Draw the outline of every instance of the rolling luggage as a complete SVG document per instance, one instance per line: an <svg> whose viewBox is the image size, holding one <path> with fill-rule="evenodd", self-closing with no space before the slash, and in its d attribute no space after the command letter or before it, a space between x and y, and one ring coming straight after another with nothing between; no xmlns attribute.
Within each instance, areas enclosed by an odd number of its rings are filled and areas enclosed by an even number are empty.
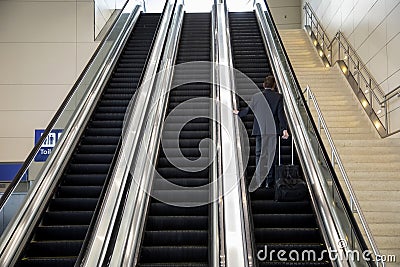
<svg viewBox="0 0 400 267"><path fill-rule="evenodd" d="M300 168L298 165L294 165L294 161L293 154L294 148L293 137L291 144L291 161L292 161L290 165L281 165L281 141L279 136L278 153L278 164L275 169L276 180L275 187L275 201L300 201L305 199L308 193L307 186L304 180L301 179L300 172Z"/></svg>

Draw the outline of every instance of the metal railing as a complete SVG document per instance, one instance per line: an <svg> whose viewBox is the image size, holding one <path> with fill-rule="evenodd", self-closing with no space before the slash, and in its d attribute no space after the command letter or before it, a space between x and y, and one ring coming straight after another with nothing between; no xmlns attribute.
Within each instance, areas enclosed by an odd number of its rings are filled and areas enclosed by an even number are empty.
<svg viewBox="0 0 400 267"><path fill-rule="evenodd" d="M390 123L390 101L395 96L400 94L400 85L385 95L381 87L368 70L355 50L341 31L337 32L332 40L330 39L317 16L308 2L304 4L305 18L305 26L317 49L326 66L332 66L337 63L344 74L347 78L361 104L381 137L386 137L400 132L400 129L392 130Z"/></svg>
<svg viewBox="0 0 400 267"><path fill-rule="evenodd" d="M334 168L337 165L340 171L342 178L345 183L346 187L349 197L348 201L350 205L351 210L358 216L364 233L368 240L370 247L375 255L380 255L379 251L370 230L360 206L354 191L349 180L348 176L332 138L326 123L319 106L315 96L308 85L307 86L304 92L302 92L306 94L306 102L310 109L310 101L311 99L314 106L318 116L317 121L317 130L320 135L325 134L331 150L331 163Z"/></svg>

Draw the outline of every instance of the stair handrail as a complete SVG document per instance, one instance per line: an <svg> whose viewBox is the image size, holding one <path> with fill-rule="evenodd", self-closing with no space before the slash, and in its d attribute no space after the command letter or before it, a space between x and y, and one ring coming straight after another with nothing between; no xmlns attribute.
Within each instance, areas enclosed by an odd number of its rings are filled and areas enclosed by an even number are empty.
<svg viewBox="0 0 400 267"><path fill-rule="evenodd" d="M110 70L114 65L121 49L126 41L138 18L140 13L139 6L135 5L128 1L121 12L119 18L110 31L76 83L73 87L47 128L43 135L48 134L60 119L61 115L68 107L68 105L79 99L76 94L83 93L82 99L69 119L65 127L64 132L47 160L41 170L34 184L30 189L24 202L19 210L7 227L0 238L0 266L8 266L17 259L14 255L18 253L24 248L18 245L29 237L25 233L33 228L37 219L38 215L45 207L42 203L49 198L51 193L55 187L60 176L59 170L64 167L66 158L72 153L69 148L76 143L88 116L94 108L94 103L99 99ZM29 167L40 148L46 137L42 136L40 140L29 155L25 165L21 168L27 168L20 171L14 179L17 183L20 179L20 174L26 171ZM13 191L10 191L9 195L4 195L3 208ZM77 89L81 87L87 89L81 92ZM14 191L16 186L9 189ZM93 67L96 71L91 73ZM110 45L110 41L114 42Z"/></svg>
<svg viewBox="0 0 400 267"><path fill-rule="evenodd" d="M369 243L375 255L380 255L380 253L372 234L364 215L361 208L358 200L355 193L341 159L333 140L328 127L322 113L317 100L309 85L307 85L305 91L302 92L306 94L306 102L310 109L310 99L311 99L317 113L318 117L317 123L318 127L317 128L320 135L322 135L322 131L323 129L331 150L331 163L333 167L337 164L350 196L350 207L353 212L357 214L360 220L361 225L367 237Z"/></svg>
<svg viewBox="0 0 400 267"><path fill-rule="evenodd" d="M330 46L332 42L331 39L326 32L326 31L313 9L312 9L310 4L306 1L303 8L306 14L305 19L306 25L310 25L311 29L315 29L316 32L315 35L317 39L320 43L322 48Z"/></svg>
<svg viewBox="0 0 400 267"><path fill-rule="evenodd" d="M382 88L367 68L366 64L362 60L343 32L339 30L331 41L315 12L308 1L303 6L305 13L305 26L310 36L314 39L314 43L322 58L326 58L331 67L338 62L342 71L346 77L351 77L355 81L357 87L355 92L363 107L366 111L376 129L382 138L390 136L400 132L400 129L392 130L389 121L389 102L394 96L399 94L400 90L400 86L397 87L385 94ZM322 39L320 33L322 30ZM338 46L335 48L335 43ZM352 85L353 83L349 80Z"/></svg>
<svg viewBox="0 0 400 267"><path fill-rule="evenodd" d="M285 101L285 111L288 115L288 121L300 155L301 164L306 174L306 180L310 190L317 217L320 222L323 236L329 247L346 255L355 251L363 254L362 263L371 267L371 255L361 233L346 199L323 143L304 98L273 19L266 0L262 1L267 12L265 12L259 0L255 8L262 35L274 74ZM348 257L332 259L337 266L353 266L354 262ZM351 242L349 248L347 243L350 238ZM364 256L366 252L370 258ZM377 260L379 255L375 255Z"/></svg>

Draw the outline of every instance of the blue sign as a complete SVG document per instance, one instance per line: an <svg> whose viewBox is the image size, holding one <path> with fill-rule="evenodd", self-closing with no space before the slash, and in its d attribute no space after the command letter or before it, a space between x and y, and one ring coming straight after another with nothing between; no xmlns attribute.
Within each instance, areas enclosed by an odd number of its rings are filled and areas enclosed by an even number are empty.
<svg viewBox="0 0 400 267"><path fill-rule="evenodd" d="M22 166L22 163L0 163L0 182L11 182ZM27 173L25 173L22 178L21 180L24 181L28 180L27 179Z"/></svg>
<svg viewBox="0 0 400 267"><path fill-rule="evenodd" d="M34 160L37 162L42 162L46 161L52 150L55 146L56 142L60 139L62 133L62 129L53 129L48 135L44 141L39 151L36 155ZM37 144L44 132L44 130L39 129L41 130L35 130L35 144Z"/></svg>

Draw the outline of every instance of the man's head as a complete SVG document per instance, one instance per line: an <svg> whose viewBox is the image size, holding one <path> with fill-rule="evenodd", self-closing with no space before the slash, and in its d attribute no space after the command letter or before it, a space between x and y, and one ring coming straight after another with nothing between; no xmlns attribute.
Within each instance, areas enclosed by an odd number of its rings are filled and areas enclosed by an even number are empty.
<svg viewBox="0 0 400 267"><path fill-rule="evenodd" d="M268 75L270 76L266 76L264 80L263 87L266 88L270 88L274 89L275 87L275 79L273 75Z"/></svg>

